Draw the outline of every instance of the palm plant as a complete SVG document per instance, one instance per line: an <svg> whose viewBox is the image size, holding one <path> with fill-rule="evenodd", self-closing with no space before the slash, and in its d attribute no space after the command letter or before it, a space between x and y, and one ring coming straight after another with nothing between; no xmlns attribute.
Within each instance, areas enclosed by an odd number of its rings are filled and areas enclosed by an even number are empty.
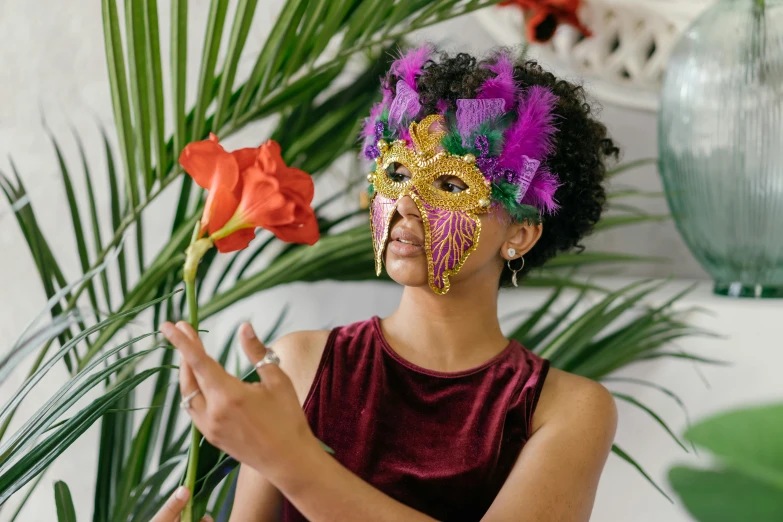
<svg viewBox="0 0 783 522"><path fill-rule="evenodd" d="M231 20L228 0L210 0L194 107L185 109L188 0L171 0L170 63L171 93L164 92L157 0L126 0L122 18L116 0L102 0L107 62L119 148L118 154L104 132L105 165L99 169L89 163L79 142L86 194L77 195L72 179L75 172L52 137L73 222L73 244L80 261L81 275L67 277L40 227L20 174L12 164L12 175L0 174L0 184L28 245L48 300L45 310L25 331L0 362L0 385L27 355L36 354L28 378L0 412L0 505L30 482L21 505L39 482L47 466L99 419L100 439L93 521L147 520L175 485L171 483L185 463L188 431L179 415L179 390L172 385L173 353L154 332L125 338L131 321L154 325L184 317L185 299L177 290L192 225L203 204L203 195L176 166L175 158L186 142L205 138L210 131L226 137L259 120L277 121L271 136L281 144L286 161L318 177L352 149L360 121L375 98L377 82L392 47L411 31L494 4L499 0L286 1L262 49L245 48L258 0L239 0ZM654 285L633 286L605 295L599 304L573 320L568 317L586 295L582 293L554 319L548 315L566 287L590 290L592 286L570 276L572 270L588 264L650 260L619 254L591 252L561 255L528 277L527 285L555 287L551 298L523 321L512 335L551 359L555 366L601 380L618 368L641 359L672 355L662 350L670 340L695 333L670 306L647 310L637 306ZM203 260L197 272L199 317L203 320L260 291L295 281L374 279L370 230L359 209L337 204L351 189L327 196L317 207L322 238L314 248L284 245L265 233L247 250L218 263L212 250ZM237 464L203 440L194 495L198 508L227 516ZM18 405L51 368L62 361L71 375L61 388L14 433L6 434ZM142 225L148 206L168 191L178 191L178 202L172 213L169 237L155 253L146 252ZM601 221L598 230L661 219L622 203L621 198L638 194L622 190L611 197L617 212ZM98 171L109 178L111 236L104 237L92 182ZM54 487L60 520L71 520L70 493L63 482ZM242 82L236 82L240 56L255 57L253 69ZM150 403L138 407L135 389L148 380L152 393ZM359 73L351 73L349 66L367 55L373 58ZM218 358L223 365L228 361L233 339L228 339ZM99 396L79 409L76 404L96 390ZM615 453L639 466L617 447ZM218 65L220 50L225 48L225 59ZM170 136L165 134L166 122L174 129ZM616 168L617 174L639 163ZM630 321L626 312L638 311Z"/></svg>

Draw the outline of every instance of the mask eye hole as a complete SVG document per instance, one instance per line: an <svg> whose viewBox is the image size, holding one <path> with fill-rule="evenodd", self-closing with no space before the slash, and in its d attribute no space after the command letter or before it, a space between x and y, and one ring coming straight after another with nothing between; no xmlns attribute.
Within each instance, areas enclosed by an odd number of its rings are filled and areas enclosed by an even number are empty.
<svg viewBox="0 0 783 522"><path fill-rule="evenodd" d="M433 186L439 190L450 193L460 193L467 189L468 187L463 180L456 176L450 175L442 175L433 181Z"/></svg>
<svg viewBox="0 0 783 522"><path fill-rule="evenodd" d="M411 179L411 175L407 168L406 168L401 164L397 162L393 162L387 167L386 172L387 178L393 182L398 183L404 183Z"/></svg>

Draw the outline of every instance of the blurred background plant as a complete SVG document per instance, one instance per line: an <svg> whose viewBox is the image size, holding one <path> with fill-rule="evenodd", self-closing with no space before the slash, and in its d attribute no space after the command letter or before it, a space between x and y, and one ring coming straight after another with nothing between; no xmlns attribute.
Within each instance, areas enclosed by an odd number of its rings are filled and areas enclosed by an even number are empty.
<svg viewBox="0 0 783 522"><path fill-rule="evenodd" d="M258 1L240 0L231 19L227 0L211 0L205 29L196 36L204 41L193 107L186 108L186 52L189 33L187 0L171 0L169 92L165 92L157 0L127 0L122 11L115 0L101 0L106 51L119 150L113 150L109 134L104 133L105 165L90 164L80 141L81 165L68 165L56 136L51 136L67 198L81 274L66 274L39 224L18 169L0 176L0 184L29 248L48 301L41 315L33 321L0 360L0 384L29 357L28 377L0 411L0 506L14 494L23 497L10 520L16 519L48 466L97 421L100 425L93 521L146 521L175 487L186 459L188 427L180 411L173 352L152 331L161 321L182 319L185 299L178 289L190 229L203 204L203 194L174 162L186 142L205 138L211 130L223 138L262 120L274 126L270 136L281 144L286 162L319 178L345 157L355 156L355 135L377 93L377 81L402 38L415 30L495 4L497 0L377 1L287 0L262 49L245 48ZM701 359L667 347L683 336L706 334L687 325L688 310L674 309L678 296L653 309L640 304L662 285L646 280L612 291L596 287L578 271L585 266L661 261L616 253L592 251L560 255L528 277L525 286L552 287L550 298L539 308L519 314L511 334L559 368L612 384L615 371L634 362L663 357ZM251 295L292 282L375 280L369 227L358 197L361 173L354 180L321 197L317 206L322 239L314 248L282 244L264 231L248 250L215 261L214 250L203 259L197 274L200 319L209 318ZM236 463L203 440L195 495L198 508L225 521L230 511ZM614 185L609 198L609 212L596 231L666 219L629 205L633 198L659 196ZM71 378L12 433L9 428L19 405L58 363L66 366ZM171 191L177 195L169 224L154 223L164 242L154 253L146 252L143 222L152 203ZM631 395L616 393L618 399L639 407L687 452L663 419ZM54 493L61 520L71 520L70 495L66 483L57 482ZM110 213L100 212L92 182L101 175L108 178ZM255 65L243 82L236 82L239 59L251 55ZM228 337L217 357L223 365L229 362L234 338ZM644 160L613 168L612 178L652 160ZM675 394L656 383L636 380L635 385L653 387L681 403ZM629 455L616 445L613 451L651 480ZM283 310L267 338L272 340L286 316ZM139 402L142 382L149 388L150 401ZM76 193L74 177L84 178L85 193ZM130 335L131 323L151 333ZM111 235L101 234L103 221L111 221ZM247 376L240 365L233 373Z"/></svg>
<svg viewBox="0 0 783 522"><path fill-rule="evenodd" d="M740 520L759 522L775 522L783 519L783 446L779 443L783 438L783 403L746 408L716 415L693 426L685 433L685 438L712 453L719 465L707 470L677 465L669 471L669 481L692 516L700 522L732 522Z"/></svg>

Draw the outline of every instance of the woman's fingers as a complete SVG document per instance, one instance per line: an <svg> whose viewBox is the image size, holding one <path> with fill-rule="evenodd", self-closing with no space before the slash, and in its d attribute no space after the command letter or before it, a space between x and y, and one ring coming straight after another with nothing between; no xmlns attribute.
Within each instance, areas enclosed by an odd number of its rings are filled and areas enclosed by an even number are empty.
<svg viewBox="0 0 783 522"><path fill-rule="evenodd" d="M220 388L228 375L218 363L209 357L196 333L189 324L181 321L175 326L169 322L162 324L160 330L172 345L176 347L192 371L201 390L207 395L211 390Z"/></svg>
<svg viewBox="0 0 783 522"><path fill-rule="evenodd" d="M185 507L190 496L189 490L184 487L179 487L165 503L152 519L150 522L178 522L180 517L181 512Z"/></svg>
<svg viewBox="0 0 783 522"><path fill-rule="evenodd" d="M189 401L190 406L189 410L195 410L196 412L203 411L206 405L206 399L201 392L195 393L200 388L192 370L186 361L183 358L180 362L179 380L181 397L184 401L186 397L191 397Z"/></svg>
<svg viewBox="0 0 783 522"><path fill-rule="evenodd" d="M264 358L267 353L267 349L256 335L250 323L244 323L240 328L240 339L244 352L251 363L255 365ZM278 364L266 364L256 369L262 383L268 386L279 384L281 380L286 378L284 372L279 368Z"/></svg>
<svg viewBox="0 0 783 522"><path fill-rule="evenodd" d="M239 334L242 347L249 361L254 365L263 358L266 353L266 348L256 335L250 323L245 323L241 325Z"/></svg>

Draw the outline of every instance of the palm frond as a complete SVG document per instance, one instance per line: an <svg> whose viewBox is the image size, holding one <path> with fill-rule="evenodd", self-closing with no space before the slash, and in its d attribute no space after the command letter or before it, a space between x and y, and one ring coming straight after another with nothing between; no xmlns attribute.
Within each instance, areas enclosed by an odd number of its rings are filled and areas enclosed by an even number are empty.
<svg viewBox="0 0 783 522"><path fill-rule="evenodd" d="M76 522L76 518L75 509L70 491L67 485L64 481L57 481L54 485L55 505L56 503L57 518L58 522Z"/></svg>
<svg viewBox="0 0 783 522"><path fill-rule="evenodd" d="M613 443L612 452L623 460L632 465L647 481L651 485L673 505L673 501L660 487L649 475L639 463L617 445Z"/></svg>
<svg viewBox="0 0 783 522"><path fill-rule="evenodd" d="M663 283L651 281L640 281L607 293L596 302L590 302L590 292L585 290L563 303L565 287L556 287L547 300L534 310L526 313L510 336L541 355L549 358L554 367L593 379L610 382L629 382L655 388L672 398L681 406L687 418L687 412L681 400L669 390L654 383L612 376L612 372L633 363L670 354L667 349L671 342L689 336L709 334L690 327L684 319L692 310L675 310L674 306L693 288L687 288L655 307L645 306L642 300L661 288ZM674 433L663 418L632 395L614 391L613 395L618 399L627 402L647 414L662 430L687 452L688 448ZM666 495L633 458L615 445L612 452L635 467L661 494ZM676 352L680 357L700 359L690 354ZM576 313L579 308L586 308L582 313Z"/></svg>

